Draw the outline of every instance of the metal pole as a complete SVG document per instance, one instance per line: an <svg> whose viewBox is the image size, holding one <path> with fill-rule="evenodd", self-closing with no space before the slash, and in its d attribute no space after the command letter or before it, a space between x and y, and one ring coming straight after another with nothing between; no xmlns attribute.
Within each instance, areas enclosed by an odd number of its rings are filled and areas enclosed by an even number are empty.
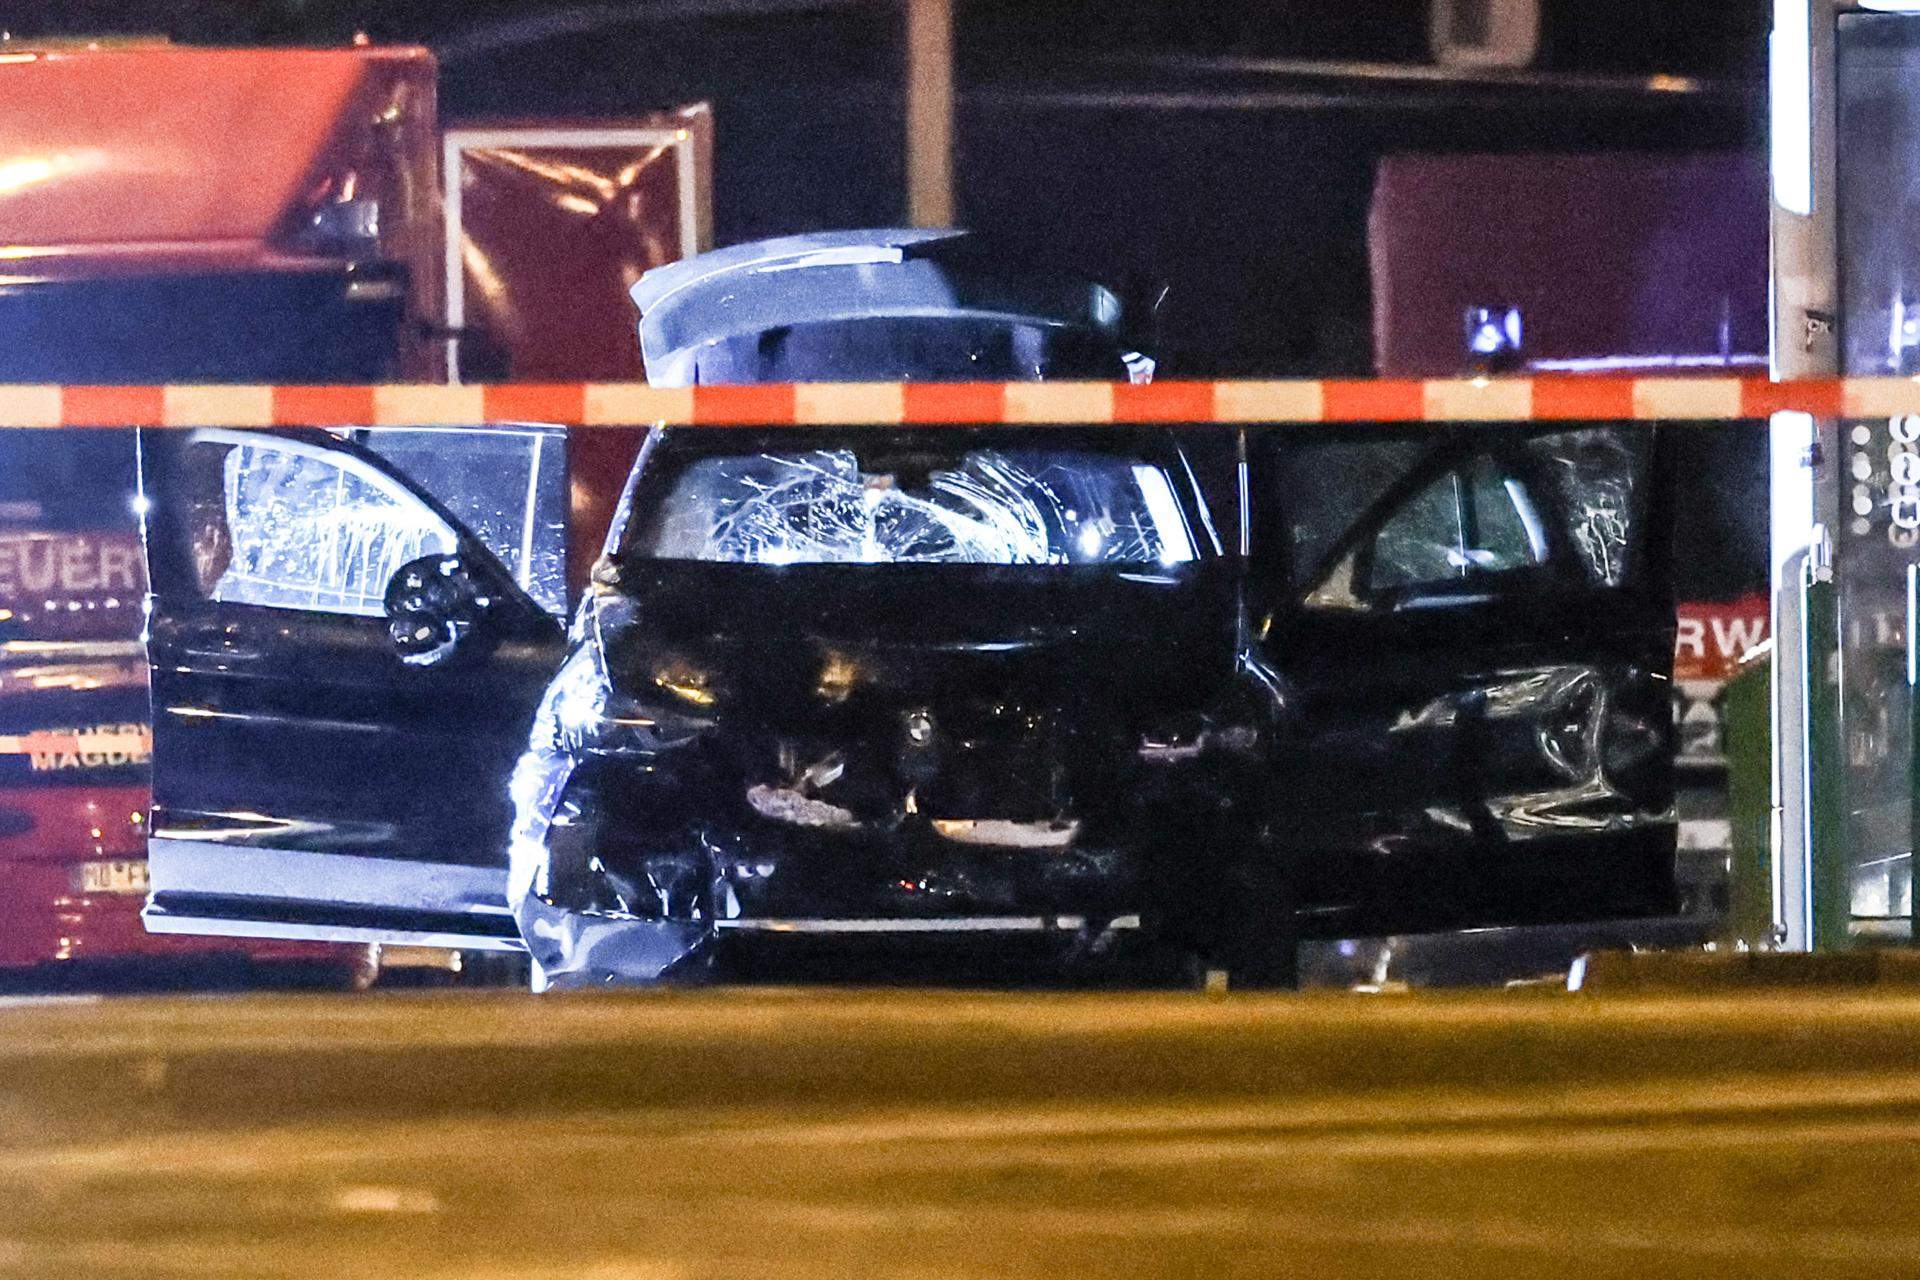
<svg viewBox="0 0 1920 1280"><path fill-rule="evenodd" d="M1773 702L1775 822L1773 886L1783 949L1802 950L1839 944L1829 889L1844 882L1848 856L1843 796L1845 759L1837 688L1839 629L1831 560L1833 532L1839 525L1838 423L1794 414L1775 415L1771 432L1771 557L1775 649ZM1840 371L1838 253L1833 0L1774 0L1770 79L1772 163L1772 372L1779 378L1830 376Z"/></svg>
<svg viewBox="0 0 1920 1280"><path fill-rule="evenodd" d="M953 0L906 0L906 107L908 210L911 224L918 227L946 227L954 224L953 163L954 131L954 25Z"/></svg>

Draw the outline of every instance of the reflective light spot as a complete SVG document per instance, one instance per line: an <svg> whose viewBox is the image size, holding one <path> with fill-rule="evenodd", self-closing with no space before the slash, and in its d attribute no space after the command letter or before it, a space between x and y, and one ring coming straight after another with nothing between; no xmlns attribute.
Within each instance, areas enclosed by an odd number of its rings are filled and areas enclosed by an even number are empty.
<svg viewBox="0 0 1920 1280"><path fill-rule="evenodd" d="M416 1188L365 1185L340 1188L334 1194L331 1201L333 1209L345 1213L380 1213L425 1214L436 1212L442 1207L437 1197L426 1190Z"/></svg>

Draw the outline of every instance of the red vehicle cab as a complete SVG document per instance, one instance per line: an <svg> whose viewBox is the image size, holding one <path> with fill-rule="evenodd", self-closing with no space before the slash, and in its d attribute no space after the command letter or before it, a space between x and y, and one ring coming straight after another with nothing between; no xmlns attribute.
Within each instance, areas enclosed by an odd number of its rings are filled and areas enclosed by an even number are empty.
<svg viewBox="0 0 1920 1280"><path fill-rule="evenodd" d="M151 741L145 661L139 635L145 582L134 521L132 440L125 430L19 431L0 441L0 968L152 958L220 959L291 964L330 980L357 982L372 975L372 957L365 949L315 944L149 934L139 916L148 889L146 839Z"/></svg>
<svg viewBox="0 0 1920 1280"><path fill-rule="evenodd" d="M638 377L624 288L648 268L705 246L709 114L700 105L641 120L525 123L439 132L434 57L422 47L208 48L125 41L8 46L0 66L0 326L0 382L67 385L66 418L107 428L0 432L0 966L95 956L224 952L266 958L361 962L366 950L252 939L149 936L141 926L148 707L141 669L134 433L112 429L130 404L150 414L156 384L353 384L442 381L453 370L560 380ZM637 442L621 435L572 457L583 509L603 529ZM576 338L581 314L618 318L603 341ZM486 264L448 285L448 261Z"/></svg>
<svg viewBox="0 0 1920 1280"><path fill-rule="evenodd" d="M9 103L0 160L0 381L93 385L90 417L110 429L132 383L379 382L436 377L443 362L432 324L440 288L433 58L423 49L222 50L139 43L11 48L0 64L0 91ZM207 955L313 964L358 978L371 970L367 948L259 940L150 935L142 925L150 733L141 633L142 571L137 529L134 432L70 429L8 433L0 443L0 967L132 957Z"/></svg>

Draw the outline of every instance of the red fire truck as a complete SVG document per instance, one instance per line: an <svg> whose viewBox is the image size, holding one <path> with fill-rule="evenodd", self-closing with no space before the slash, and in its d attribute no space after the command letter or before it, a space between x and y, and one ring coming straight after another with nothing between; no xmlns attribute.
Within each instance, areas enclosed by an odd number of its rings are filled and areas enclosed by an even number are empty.
<svg viewBox="0 0 1920 1280"><path fill-rule="evenodd" d="M631 122L506 122L441 133L432 55L419 48L211 49L144 41L3 47L0 68L0 381L69 385L68 411L99 428L8 432L0 442L0 968L80 961L191 955L319 965L356 980L370 972L368 951L305 943L151 935L143 927L149 716L141 646L141 581L133 432L115 428L150 384L431 382L449 377L638 378L625 288L647 268L705 247L709 131L704 107ZM581 316L605 313L599 345L563 342Z"/></svg>

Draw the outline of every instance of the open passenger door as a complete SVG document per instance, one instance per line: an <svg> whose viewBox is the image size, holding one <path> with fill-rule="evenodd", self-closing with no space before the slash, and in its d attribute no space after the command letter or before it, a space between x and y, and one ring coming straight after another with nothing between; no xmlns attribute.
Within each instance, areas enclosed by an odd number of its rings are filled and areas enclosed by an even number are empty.
<svg viewBox="0 0 1920 1280"><path fill-rule="evenodd" d="M1675 910L1671 703L1673 636L1670 475L1662 436L1642 426L1572 425L1537 428L1310 430L1267 433L1254 447L1256 579L1271 604L1263 628L1265 659L1283 676L1299 727L1281 768L1282 828L1324 929L1346 936L1488 926L1517 926L1663 914Z"/></svg>
<svg viewBox="0 0 1920 1280"><path fill-rule="evenodd" d="M519 942L505 899L510 774L545 686L563 655L566 509L565 432L555 427L371 429L339 435L314 429L142 431L141 479L150 589L149 637L155 742L149 926L153 931L512 948Z"/></svg>

